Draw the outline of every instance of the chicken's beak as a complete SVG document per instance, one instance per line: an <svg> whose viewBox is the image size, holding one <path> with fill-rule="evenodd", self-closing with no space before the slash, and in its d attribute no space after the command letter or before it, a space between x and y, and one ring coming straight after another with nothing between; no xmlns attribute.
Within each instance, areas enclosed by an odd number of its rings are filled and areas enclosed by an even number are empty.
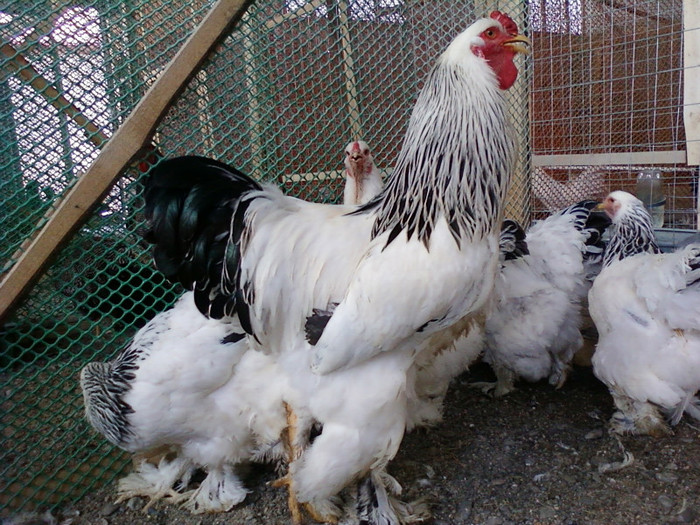
<svg viewBox="0 0 700 525"><path fill-rule="evenodd" d="M594 207L592 211L605 211L606 209L605 202L600 202Z"/></svg>
<svg viewBox="0 0 700 525"><path fill-rule="evenodd" d="M531 46L531 42L529 38L521 34L519 34L503 42L503 45L509 48L516 53L522 53L528 55L530 51L529 48Z"/></svg>

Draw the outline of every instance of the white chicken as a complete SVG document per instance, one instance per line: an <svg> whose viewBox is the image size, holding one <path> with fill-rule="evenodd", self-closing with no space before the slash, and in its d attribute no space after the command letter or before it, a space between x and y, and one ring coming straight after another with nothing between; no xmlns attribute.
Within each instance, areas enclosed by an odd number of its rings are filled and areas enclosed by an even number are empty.
<svg viewBox="0 0 700 525"><path fill-rule="evenodd" d="M224 324L206 318L196 309L191 291L183 295L171 309L158 315L136 334L131 344L110 363L89 363L80 374L87 417L93 427L114 444L135 454L136 471L119 481L120 500L128 497L143 496L151 498L144 510L163 497L175 502L183 502L193 513L227 511L245 497L246 491L233 473L237 462L256 458L281 460L276 442L286 423L277 366L270 356L250 349L242 331L235 323ZM346 204L353 205L364 203L381 191L383 181L365 142L358 141L348 144L345 162L349 172L346 185L353 189L345 192ZM182 494L195 468L211 469L198 489ZM155 466L146 459L150 452L162 447L171 448ZM172 417L160 418L155 415L162 413ZM207 463L202 462L205 447ZM196 358L194 369L188 364ZM207 417L201 418L205 406ZM229 396L231 404L224 401Z"/></svg>
<svg viewBox="0 0 700 525"><path fill-rule="evenodd" d="M424 344L408 374L407 391L407 431L416 427L434 425L442 420L443 402L451 380L465 371L480 355L483 349L483 323L476 320L471 320L464 329L449 330L435 335ZM344 195L344 205L357 205L366 203L383 189L383 183L380 171L376 166L369 147L365 141L351 141L345 148L346 181Z"/></svg>
<svg viewBox="0 0 700 525"><path fill-rule="evenodd" d="M346 181L344 191L344 205L358 205L365 204L383 189L383 183L381 174L379 170L376 166L371 152L366 142L360 140L350 142L345 149L345 158L344 160Z"/></svg>
<svg viewBox="0 0 700 525"><path fill-rule="evenodd" d="M655 241L651 218L640 200L625 191L613 191L601 205L612 220L612 232L604 255L604 266L589 292L590 313L599 333L599 340L592 361L594 373L610 390L617 410L610 421L612 430L618 433L661 435L670 431L662 413L668 417L671 425L676 425L685 412L700 421L700 401L697 396L700 385L700 244L690 244L673 253L661 253Z"/></svg>
<svg viewBox="0 0 700 525"><path fill-rule="evenodd" d="M276 187L264 187L223 163L195 156L166 160L151 173L146 190L146 213L153 226L148 238L155 243L155 263L167 277L193 289L199 309L215 319L238 316L252 346L273 355L291 383L284 400L290 408L290 437L294 450L287 480L294 521L300 521L296 500L315 510L315 516L330 520L338 515L331 498L360 477L371 485L386 481L377 475L398 450L406 424L406 374L420 345L434 334L478 313L490 297L498 262L498 230L514 154L514 139L501 90L511 87L518 74L512 58L525 50L526 39L508 16L495 11L490 18L480 19L454 39L429 75L416 104L395 169L382 193L360 208L323 205L283 196ZM392 510L373 507L367 521L397 523L401 520ZM323 432L303 451L312 421L321 422Z"/></svg>
<svg viewBox="0 0 700 525"><path fill-rule="evenodd" d="M525 253L516 240L501 245L505 250L505 259L496 288L497 303L492 314L486 320L486 347L483 360L491 365L497 377L497 383L473 383L498 398L514 390L516 380L523 379L533 383L546 378L559 389L566 381L574 354L584 343L580 330L581 318L581 304L590 287L591 281L588 259L600 260L601 254L600 239L609 222L602 215L590 213L597 203L593 201L582 201L533 224L528 230L524 238L529 253ZM512 252L507 251L510 244L514 247ZM511 225L511 231L518 231Z"/></svg>
<svg viewBox="0 0 700 525"><path fill-rule="evenodd" d="M279 375L274 361L262 353L250 350L243 330L234 323L225 324L204 317L195 306L192 293L185 293L172 308L158 315L138 332L129 346L110 363L92 362L83 368L80 378L87 420L113 444L125 450L142 455L161 447L173 447L172 453L161 458L158 465L153 465L141 457L135 471L119 481L120 500L135 496L145 496L151 498L146 508L161 498L183 503L192 513L227 511L245 498L247 491L235 473L236 465L253 457L257 447L272 445L286 425L281 395L284 377ZM207 475L197 489L182 493L196 468L204 468Z"/></svg>

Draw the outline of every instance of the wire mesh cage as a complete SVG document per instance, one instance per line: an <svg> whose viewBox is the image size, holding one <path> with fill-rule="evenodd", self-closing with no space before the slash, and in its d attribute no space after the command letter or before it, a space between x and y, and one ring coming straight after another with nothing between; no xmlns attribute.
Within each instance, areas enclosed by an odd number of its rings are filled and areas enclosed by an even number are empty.
<svg viewBox="0 0 700 525"><path fill-rule="evenodd" d="M251 3L243 19L196 73L156 130L151 150L130 165L85 225L75 234L3 327L3 443L2 478L9 481L0 504L13 510L59 504L67 498L78 498L94 484L111 481L125 466L129 459L92 432L84 421L77 374L88 361L111 359L143 323L170 305L181 291L165 283L151 265L148 248L142 241L143 221L139 177L162 156L197 153L225 160L265 182L277 183L289 194L316 201L337 202L341 196L343 148L349 140L362 138L372 146L375 159L386 174L396 157L412 106L424 76L443 47L472 20L497 6L467 2L405 2L400 0L288 1ZM5 136L1 156L4 234L0 262L6 270L15 264L42 219L72 187L214 3L150 1L11 3L0 12L3 45L1 94ZM513 116L526 140L527 112L527 71L518 88L520 103ZM526 5L514 1L506 8L522 26L525 21ZM517 191L521 204L526 198L524 182Z"/></svg>
<svg viewBox="0 0 700 525"><path fill-rule="evenodd" d="M681 75L681 1L601 2L555 0L482 2L454 0L273 0L252 2L241 20L194 74L153 134L151 146L128 166L85 223L56 256L33 288L0 329L0 353L3 408L0 475L7 485L0 495L2 512L59 505L81 497L93 486L110 482L126 468L129 458L90 430L83 417L78 375L86 362L111 359L146 321L173 303L182 290L165 282L152 265L144 232L140 178L162 157L196 153L224 160L260 180L277 184L288 194L321 202L338 202L342 196L342 151L348 140L365 139L384 174L391 172L420 84L439 53L469 22L497 7L509 13L534 39L533 59L522 62L519 82L507 95L520 140L520 152L506 213L525 221L561 204L562 190L573 190L566 199L601 195L607 189L633 188L638 168L660 167L664 176L669 224L694 228L697 173L671 154L672 163L639 157L611 162L611 155L679 152L683 150ZM207 1L174 2L162 0L30 2L11 0L1 8L0 115L4 140L0 142L0 236L0 266L5 272L18 262L30 239L87 169L215 2Z"/></svg>
<svg viewBox="0 0 700 525"><path fill-rule="evenodd" d="M697 214L697 168L686 164L686 137L684 124L683 39L683 2L675 0L593 2L584 0L560 3L543 0L532 4L531 20L534 37L531 135L533 160L532 193L532 210L537 217L579 198L591 196L601 197L611 190L622 189L636 194L639 174L647 170L656 170L662 175L663 193L655 202L666 200L663 226L674 228L695 229Z"/></svg>

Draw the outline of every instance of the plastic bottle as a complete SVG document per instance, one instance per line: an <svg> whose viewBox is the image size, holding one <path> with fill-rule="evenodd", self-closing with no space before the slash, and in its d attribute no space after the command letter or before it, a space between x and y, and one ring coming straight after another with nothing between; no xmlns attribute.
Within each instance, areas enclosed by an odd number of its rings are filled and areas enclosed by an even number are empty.
<svg viewBox="0 0 700 525"><path fill-rule="evenodd" d="M642 202L651 215L652 221L654 228L662 228L664 224L664 215L666 199L664 194L662 178L660 170L643 170L638 174L636 186L636 195Z"/></svg>

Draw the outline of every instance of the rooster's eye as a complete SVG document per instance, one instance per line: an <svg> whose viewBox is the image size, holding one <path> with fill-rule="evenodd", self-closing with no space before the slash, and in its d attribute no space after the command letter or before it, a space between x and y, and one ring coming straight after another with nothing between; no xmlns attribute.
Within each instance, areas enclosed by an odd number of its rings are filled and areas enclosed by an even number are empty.
<svg viewBox="0 0 700 525"><path fill-rule="evenodd" d="M369 154L369 150L367 149L366 148L363 152L364 156L365 155Z"/></svg>
<svg viewBox="0 0 700 525"><path fill-rule="evenodd" d="M346 152L346 156L349 156L350 154L351 153L346 151L345 154Z"/></svg>
<svg viewBox="0 0 700 525"><path fill-rule="evenodd" d="M495 32L493 29L489 29L484 32L484 33L486 37L490 38L494 38L495 36Z"/></svg>

